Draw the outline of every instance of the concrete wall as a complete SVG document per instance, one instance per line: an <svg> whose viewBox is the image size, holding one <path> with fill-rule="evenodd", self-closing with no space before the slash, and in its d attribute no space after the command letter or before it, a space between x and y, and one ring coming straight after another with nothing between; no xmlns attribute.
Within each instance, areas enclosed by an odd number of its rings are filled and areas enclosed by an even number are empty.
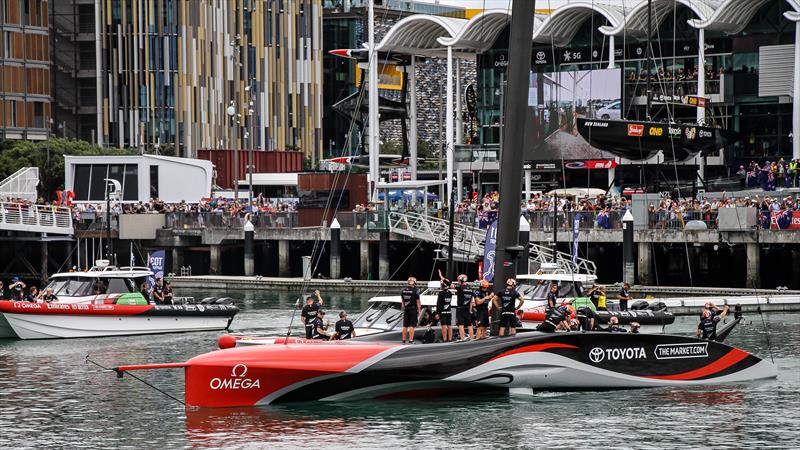
<svg viewBox="0 0 800 450"><path fill-rule="evenodd" d="M156 231L165 225L165 214L123 214L119 216L119 235L120 239L156 239Z"/></svg>

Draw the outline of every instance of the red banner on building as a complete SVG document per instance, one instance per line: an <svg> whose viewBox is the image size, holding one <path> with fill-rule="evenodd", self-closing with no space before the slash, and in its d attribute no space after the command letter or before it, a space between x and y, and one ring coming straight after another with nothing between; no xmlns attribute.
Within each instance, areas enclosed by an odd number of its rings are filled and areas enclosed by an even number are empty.
<svg viewBox="0 0 800 450"><path fill-rule="evenodd" d="M587 169L591 170L600 169L612 169L617 167L617 164L615 160L587 160L583 161L574 161L566 162L563 166L567 169Z"/></svg>
<svg viewBox="0 0 800 450"><path fill-rule="evenodd" d="M770 229L775 230L800 230L800 211L783 211L779 212L771 212L771 220Z"/></svg>

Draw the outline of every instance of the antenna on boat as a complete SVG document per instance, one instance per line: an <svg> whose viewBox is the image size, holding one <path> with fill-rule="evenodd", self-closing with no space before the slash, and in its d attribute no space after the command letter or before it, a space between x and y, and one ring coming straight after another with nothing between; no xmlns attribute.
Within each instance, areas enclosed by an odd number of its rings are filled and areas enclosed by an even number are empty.
<svg viewBox="0 0 800 450"><path fill-rule="evenodd" d="M111 201L113 196L115 200L121 200L122 188L120 181L113 179L107 178L105 179L106 185L106 233L106 259L111 262L112 266L114 264L113 251L113 245L111 237Z"/></svg>
<svg viewBox="0 0 800 450"><path fill-rule="evenodd" d="M651 103L652 99L651 90L651 49L652 41L651 43L652 33L652 0L647 0L647 42L645 52L646 76L646 111L645 113L647 121L651 121Z"/></svg>

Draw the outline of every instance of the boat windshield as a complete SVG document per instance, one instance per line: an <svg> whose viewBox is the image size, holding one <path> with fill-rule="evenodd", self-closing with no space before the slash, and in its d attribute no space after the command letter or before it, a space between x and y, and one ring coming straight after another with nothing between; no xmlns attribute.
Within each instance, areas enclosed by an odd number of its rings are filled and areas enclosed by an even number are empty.
<svg viewBox="0 0 800 450"><path fill-rule="evenodd" d="M58 278L54 278L45 288L53 288L53 293L57 296L78 297L91 295L93 292L93 287L96 283L96 279L83 277L60 277Z"/></svg>
<svg viewBox="0 0 800 450"><path fill-rule="evenodd" d="M396 327L401 321L403 314L399 302L375 302L370 304L370 307L355 320L354 327L359 328L375 328L385 330L390 330Z"/></svg>
<svg viewBox="0 0 800 450"><path fill-rule="evenodd" d="M525 298L529 298L533 300L545 300L549 291L550 284L548 281L540 284L522 284L518 287L520 292ZM562 282L559 287L558 298L577 297L581 295L579 289L579 283L567 282Z"/></svg>

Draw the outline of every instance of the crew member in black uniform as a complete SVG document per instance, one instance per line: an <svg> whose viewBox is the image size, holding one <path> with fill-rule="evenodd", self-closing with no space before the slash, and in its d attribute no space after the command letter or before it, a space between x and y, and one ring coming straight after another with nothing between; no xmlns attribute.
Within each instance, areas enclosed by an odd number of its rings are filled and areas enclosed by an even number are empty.
<svg viewBox="0 0 800 450"><path fill-rule="evenodd" d="M335 327L335 333L331 336L331 340L338 340L349 339L357 336L353 326L352 322L347 319L347 313L344 311L340 311L339 316L340 320L336 322Z"/></svg>
<svg viewBox="0 0 800 450"><path fill-rule="evenodd" d="M619 303L619 307L621 311L628 311L628 301L632 299L630 292L630 284L626 282L620 290L618 297Z"/></svg>
<svg viewBox="0 0 800 450"><path fill-rule="evenodd" d="M548 311L553 308L555 308L558 302L558 285L554 282L551 286L549 291L547 295L547 309Z"/></svg>
<svg viewBox="0 0 800 450"><path fill-rule="evenodd" d="M174 296L172 288L169 282L165 280L164 285L164 304L167 305L172 305L174 302Z"/></svg>
<svg viewBox="0 0 800 450"><path fill-rule="evenodd" d="M501 316L499 328L499 337L504 336L507 328L510 336L516 335L516 310L520 309L524 302L522 295L515 289L516 281L512 278L508 278L505 289L495 294L493 297L494 306L498 308L501 312Z"/></svg>
<svg viewBox="0 0 800 450"><path fill-rule="evenodd" d="M306 297L306 304L301 311L301 321L304 323L306 336L307 339L313 339L314 331L313 323L323 303L319 290L315 290L315 295L318 301L314 302L314 297L310 296Z"/></svg>
<svg viewBox="0 0 800 450"><path fill-rule="evenodd" d="M465 325L468 329L468 333L469 339L474 339L474 333L471 320L472 313L474 309L474 303L473 301L475 294L474 290L469 286L467 276L463 274L458 276L458 280L459 284L456 288L457 305L456 316L456 323L458 327L460 340L466 340L465 329Z"/></svg>
<svg viewBox="0 0 800 450"><path fill-rule="evenodd" d="M18 277L12 277L12 283L9 287L10 295L11 300L16 301L22 301L24 296L24 291L27 285Z"/></svg>
<svg viewBox="0 0 800 450"><path fill-rule="evenodd" d="M727 316L729 306L725 305L721 313L715 314L710 310L707 309L703 311L699 325L696 334L697 337L702 337L702 339L712 340L716 340L716 328L718 323Z"/></svg>
<svg viewBox="0 0 800 450"><path fill-rule="evenodd" d="M317 313L315 318L312 322L312 339L325 340L330 340L331 336L327 331L328 327L328 324L324 322L325 311L319 310Z"/></svg>
<svg viewBox="0 0 800 450"><path fill-rule="evenodd" d="M415 330L421 310L421 305L419 293L416 287L416 278L410 277L407 281L407 286L401 292L401 305L403 309L403 317L402 342L405 343L407 338L409 343L413 343Z"/></svg>
<svg viewBox="0 0 800 450"><path fill-rule="evenodd" d="M551 309L547 313L545 320L537 327L537 331L546 332L554 332L560 330L570 330L569 318L570 314L568 306L562 305Z"/></svg>
<svg viewBox="0 0 800 450"><path fill-rule="evenodd" d="M615 316L611 316L609 319L609 325L604 331L615 333L627 333L628 331L623 327L619 325L619 319Z"/></svg>
<svg viewBox="0 0 800 450"><path fill-rule="evenodd" d="M164 298L164 289L163 278L157 278L156 283L152 289L151 302L152 302L158 305L163 304Z"/></svg>
<svg viewBox="0 0 800 450"><path fill-rule="evenodd" d="M596 328L599 321L599 315L591 308L587 306L576 309L576 317L579 321L584 332L585 331L594 331Z"/></svg>
<svg viewBox="0 0 800 450"><path fill-rule="evenodd" d="M593 284L592 288L587 295L590 299L594 305L597 310L600 306L600 298L602 295L601 287L596 284Z"/></svg>
<svg viewBox="0 0 800 450"><path fill-rule="evenodd" d="M42 301L46 303L50 303L58 300L57 296L55 295L52 287L48 287L45 292L41 297Z"/></svg>
<svg viewBox="0 0 800 450"><path fill-rule="evenodd" d="M452 316L451 312L452 292L450 291L451 283L449 279L443 278L441 280L441 289L437 296L436 315L438 315L441 324L442 340L444 342L448 342L452 341Z"/></svg>
<svg viewBox="0 0 800 450"><path fill-rule="evenodd" d="M484 339L488 337L486 328L490 326L489 311L489 306L493 297L490 287L490 282L487 280L482 280L480 288L476 293L474 301L475 305L475 310L477 322L477 328L476 339Z"/></svg>

